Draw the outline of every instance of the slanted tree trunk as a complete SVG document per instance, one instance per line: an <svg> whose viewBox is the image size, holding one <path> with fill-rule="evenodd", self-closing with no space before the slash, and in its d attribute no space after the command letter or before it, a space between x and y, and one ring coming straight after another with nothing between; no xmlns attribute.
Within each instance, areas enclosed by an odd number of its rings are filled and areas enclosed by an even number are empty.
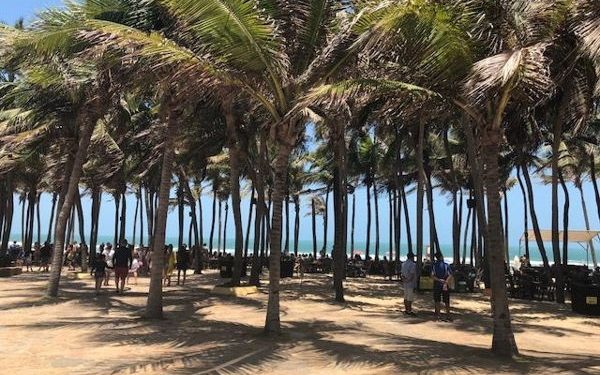
<svg viewBox="0 0 600 375"><path fill-rule="evenodd" d="M52 266L47 289L46 295L53 298L58 296L58 292L61 272L63 263L63 255L66 227L74 202L75 196L79 186L79 181L83 171L83 165L86 159L88 148L96 122L100 117L99 113L82 112L76 122L80 130L77 150L72 162L68 159L65 170L65 177L63 181L63 187L59 201L59 212L56 223L55 230L54 252L52 259Z"/></svg>
<svg viewBox="0 0 600 375"><path fill-rule="evenodd" d="M172 172L175 155L175 150L174 141L177 129L177 117L174 111L171 111L166 119L167 123L167 128L164 134L163 153L163 160L161 172L160 186L158 196L158 207L156 211L156 220L155 224L152 254L152 265L149 291L144 316L150 319L159 319L163 317L163 302L162 287L164 260L163 252L165 240Z"/></svg>
<svg viewBox="0 0 600 375"><path fill-rule="evenodd" d="M467 210L467 216L466 220L465 227L463 242L462 264L466 264L467 243L467 237L469 226L472 210L473 209L469 208Z"/></svg>
<svg viewBox="0 0 600 375"><path fill-rule="evenodd" d="M524 231L523 235L525 240L525 256L530 260L529 242L528 231L528 212L527 195L523 183L521 176L521 172L522 168L521 166L517 166L517 177L519 186L522 193L523 204L524 220ZM523 173L527 173L526 171Z"/></svg>
<svg viewBox="0 0 600 375"><path fill-rule="evenodd" d="M596 175L595 156L593 152L589 154L590 170L590 177L594 189L594 193L597 211L599 221L600 219L600 194L597 181Z"/></svg>
<svg viewBox="0 0 600 375"><path fill-rule="evenodd" d="M576 187L579 190L584 219L586 230L590 230L590 226L588 213L583 191L581 178L577 177ZM589 246L589 250L593 263L594 269L598 267L597 259L596 256L594 246L592 241L590 241Z"/></svg>
<svg viewBox="0 0 600 375"><path fill-rule="evenodd" d="M29 191L28 196L28 201L27 228L26 243L24 244L24 248L26 251L30 251L32 247L34 228L35 210L37 198L37 194L36 187L32 186Z"/></svg>
<svg viewBox="0 0 600 375"><path fill-rule="evenodd" d="M262 268L262 257L259 256L259 252L262 244L264 244L264 222L266 203L265 205L264 176L259 172L253 171L252 174L253 185L256 189L256 210L254 226L254 233L253 254L252 267L249 282L249 284L258 286L260 283L260 275ZM259 163L260 166L263 163Z"/></svg>
<svg viewBox="0 0 600 375"><path fill-rule="evenodd" d="M281 333L280 318L279 296L280 286L280 267L281 251L280 244L281 232L282 204L286 190L286 184L288 171L289 157L292 150L292 144L296 142L280 142L278 152L274 164L274 181L272 195L273 212L270 239L269 293L264 331L269 335ZM285 130L281 131L285 134Z"/></svg>
<svg viewBox="0 0 600 375"><path fill-rule="evenodd" d="M529 205L533 228L535 234L537 245L541 255L545 269L549 271L549 264L547 255L542 238L535 209L533 190L530 177L528 173L526 165L522 163L523 176L526 183L527 188Z"/></svg>
<svg viewBox="0 0 600 375"><path fill-rule="evenodd" d="M431 256L437 252L441 252L441 248L439 242L435 217L435 212L433 202L433 189L431 177L431 172L429 166L426 169L426 174L427 178L426 189L427 204L429 217L431 236L432 238L430 239L431 245L432 252ZM430 258L433 259L433 257Z"/></svg>
<svg viewBox="0 0 600 375"><path fill-rule="evenodd" d="M407 251L414 254L412 239L411 226L406 196L404 184L403 183L400 189L400 192L405 220L405 224L407 240L407 245L408 249Z"/></svg>
<svg viewBox="0 0 600 375"><path fill-rule="evenodd" d="M227 245L226 243L227 237L227 226L228 222L229 204L229 200L225 200L225 213L223 229L223 249L224 253L227 249Z"/></svg>
<svg viewBox="0 0 600 375"><path fill-rule="evenodd" d="M486 257L488 261L491 285L491 300L493 320L493 328L492 351L503 356L510 356L514 354L519 354L512 329L511 320L506 290L503 239L502 234L499 183L499 168L498 164L499 146L502 140L498 123L493 129L486 129L487 133L483 137L483 145L486 151L482 153L485 165L485 185L486 191L488 220L486 228Z"/></svg>
<svg viewBox="0 0 600 375"><path fill-rule="evenodd" d="M48 231L47 235L46 242L50 243L51 241L53 231L52 231L55 213L56 211L56 206L58 195L57 193L53 193L51 211L50 210L50 215Z"/></svg>

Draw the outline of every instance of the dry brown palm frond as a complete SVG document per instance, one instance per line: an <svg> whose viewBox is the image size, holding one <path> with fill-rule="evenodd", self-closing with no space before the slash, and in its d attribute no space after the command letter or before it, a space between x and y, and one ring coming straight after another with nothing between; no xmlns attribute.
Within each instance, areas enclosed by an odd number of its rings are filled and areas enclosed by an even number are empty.
<svg viewBox="0 0 600 375"><path fill-rule="evenodd" d="M465 85L465 95L475 103L481 103L490 98L494 97L496 93L508 87L523 100L529 103L536 103L550 95L554 89L554 85L549 68L550 61L544 53L548 45L544 43L539 43L531 46L498 54L481 60L473 65L469 78Z"/></svg>

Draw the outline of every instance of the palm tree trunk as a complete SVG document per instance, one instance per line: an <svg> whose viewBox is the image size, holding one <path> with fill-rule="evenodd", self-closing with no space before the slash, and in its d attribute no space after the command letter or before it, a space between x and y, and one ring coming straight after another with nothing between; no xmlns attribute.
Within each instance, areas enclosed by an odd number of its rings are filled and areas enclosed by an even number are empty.
<svg viewBox="0 0 600 375"><path fill-rule="evenodd" d="M274 162L274 184L272 194L273 211L270 238L270 246L269 287L269 294L265 326L265 332L268 334L279 334L281 330L280 321L279 295L280 287L280 265L281 251L280 247L282 208L282 203L286 190L286 184L288 172L289 157L292 150L291 143L280 142L277 156Z"/></svg>
<svg viewBox="0 0 600 375"><path fill-rule="evenodd" d="M50 213L49 225L48 230L46 242L50 243L52 236L53 231L52 231L55 213L58 194L57 193L53 193L51 210Z"/></svg>
<svg viewBox="0 0 600 375"><path fill-rule="evenodd" d="M144 247L144 229L143 214L144 208L143 203L144 203L142 190L142 186L140 185L139 184L138 191L138 197L140 206L139 209L139 221L140 225L139 236L140 247Z"/></svg>
<svg viewBox="0 0 600 375"><path fill-rule="evenodd" d="M466 264L467 242L467 238L470 221L472 210L473 209L469 208L467 210L467 215L463 240L463 249L462 260L462 264Z"/></svg>
<svg viewBox="0 0 600 375"><path fill-rule="evenodd" d="M209 250L212 254L213 250L213 243L215 227L215 223L217 215L217 189L214 182L213 183L213 196L212 209L212 213L211 228L209 238Z"/></svg>
<svg viewBox="0 0 600 375"><path fill-rule="evenodd" d="M568 239L569 219L570 199L567 187L561 169L559 169L558 177L562 188L564 197L563 216L563 257L562 257L564 269L566 269L568 265Z"/></svg>
<svg viewBox="0 0 600 375"><path fill-rule="evenodd" d="M528 231L528 212L527 195L523 183L521 176L521 172L522 168L521 166L517 166L517 177L520 189L522 193L523 202L524 222L524 231L523 235L525 240L525 256L530 260L529 242Z"/></svg>
<svg viewBox="0 0 600 375"><path fill-rule="evenodd" d="M36 212L37 232L37 241L38 245L41 245L41 228L40 211L40 207L41 193L39 193L36 200Z"/></svg>
<svg viewBox="0 0 600 375"><path fill-rule="evenodd" d="M533 228L535 234L536 240L543 262L545 269L549 271L549 265L548 258L546 253L539 226L535 209L533 190L530 177L528 173L525 165L523 163L522 168L523 172L523 176L525 180L528 194L528 198Z"/></svg>
<svg viewBox="0 0 600 375"><path fill-rule="evenodd" d="M600 221L600 194L596 177L596 175L595 156L593 152L589 154L590 170L590 178L592 182L594 190L595 195L595 199L597 210L598 218Z"/></svg>
<svg viewBox="0 0 600 375"><path fill-rule="evenodd" d="M577 189L579 190L584 219L586 230L590 230L589 218L588 214L587 207L584 196L581 179L578 178L576 185ZM593 263L594 269L598 267L598 265L594 247L592 241L590 241L589 246L589 250Z"/></svg>
<svg viewBox="0 0 600 375"><path fill-rule="evenodd" d="M244 241L243 226L241 214L240 176L240 152L238 149L238 143L230 149L230 183L232 207L235 233L233 277L231 281L232 285L240 285L242 267L242 261ZM228 206L226 203L226 224L227 222L227 214Z"/></svg>
<svg viewBox="0 0 600 375"><path fill-rule="evenodd" d="M354 258L355 246L355 227L356 205L356 193L357 192L353 191L352 196L352 204L351 225L351 256L352 260Z"/></svg>
<svg viewBox="0 0 600 375"><path fill-rule="evenodd" d="M177 194L178 221L178 250L181 250L183 245L184 239L184 211L183 188L183 183L181 175L178 176L179 184L176 194Z"/></svg>
<svg viewBox="0 0 600 375"><path fill-rule="evenodd" d="M225 203L225 212L223 230L223 251L225 252L227 249L227 242L226 244L227 236L227 226L228 222L229 204L229 200L226 200Z"/></svg>
<svg viewBox="0 0 600 375"><path fill-rule="evenodd" d="M136 191L135 197L136 195L136 203L134 213L134 219L132 233L132 245L135 246L136 242L137 223L138 217L138 212L141 198L139 194Z"/></svg>
<svg viewBox="0 0 600 375"><path fill-rule="evenodd" d="M161 171L158 205L156 212L156 220L154 229L152 267L148 297L144 316L147 318L154 319L160 319L163 315L163 305L162 286L164 259L163 252L165 241L167 217L169 205L172 171L175 155L175 148L174 144L175 134L177 130L177 118L173 110L168 116L163 149L163 161Z"/></svg>
<svg viewBox="0 0 600 375"><path fill-rule="evenodd" d="M431 177L431 171L428 165L426 171L427 180L426 185L426 190L427 204L429 216L431 237L430 242L435 246L431 246L432 252L431 256L437 252L441 252L441 248L440 246L435 217L435 211L433 203L433 187ZM433 257L430 258L433 259Z"/></svg>
<svg viewBox="0 0 600 375"><path fill-rule="evenodd" d="M28 222L27 218L26 220L26 215L28 211L26 211L26 202L27 204L26 196L26 192L22 192L20 199L21 203L21 242L22 246L24 246L26 242L26 238L27 230L26 226Z"/></svg>
<svg viewBox="0 0 600 375"><path fill-rule="evenodd" d="M375 218L375 259L379 259L380 241L380 233L379 216L378 195L377 184L375 181L373 184L373 196L374 200Z"/></svg>
<svg viewBox="0 0 600 375"><path fill-rule="evenodd" d="M371 188L370 183L366 183L367 203L367 221L366 236L365 255L365 259L369 259L370 255L370 242L371 220L371 197L370 192Z"/></svg>
<svg viewBox="0 0 600 375"><path fill-rule="evenodd" d="M415 157L417 166L417 199L416 203L417 207L417 227L416 231L417 239L416 237L417 255L417 288L420 288L420 277L422 268L423 248L423 219L424 197L424 187L426 179L424 168L424 142L425 124L424 119L419 119L419 125L416 146L416 153Z"/></svg>
<svg viewBox="0 0 600 375"><path fill-rule="evenodd" d="M252 266L249 284L258 286L260 283L260 275L262 268L262 257L259 257L259 253L261 245L264 244L264 230L265 202L264 181L262 173L252 173L253 186L256 188L256 210L254 226L253 257Z"/></svg>
<svg viewBox="0 0 600 375"><path fill-rule="evenodd" d="M14 200L12 179L10 176L6 176L6 202L5 217L2 236L1 253L6 253L8 246L12 229L13 216L14 212Z"/></svg>
<svg viewBox="0 0 600 375"><path fill-rule="evenodd" d="M120 242L125 239L126 217L127 212L126 205L126 196L125 189L123 189L122 196L121 212L120 221L119 240Z"/></svg>
<svg viewBox="0 0 600 375"><path fill-rule="evenodd" d="M73 206L75 195L78 189L80 178L83 172L83 165L86 159L88 148L97 118L84 112L77 121L80 130L78 147L75 156L72 160L72 167L70 168L71 163L68 159L65 171L65 177L63 183L63 188L59 202L60 209L56 223L55 232L54 251L52 261L52 267L47 289L47 297L57 297L63 260L63 254L65 237L66 225ZM68 174L70 170L70 177Z"/></svg>
<svg viewBox="0 0 600 375"><path fill-rule="evenodd" d="M404 184L402 184L400 189L400 193L401 197L405 220L405 224L407 240L407 244L408 248L407 251L414 254L413 249L412 237L411 228L410 218L408 210L406 195Z"/></svg>
<svg viewBox="0 0 600 375"><path fill-rule="evenodd" d="M391 262L393 260L394 250L394 224L395 220L394 213L394 204L392 196L392 189L388 187L388 200L389 218L388 229L389 233L388 238L389 243L388 250L389 261Z"/></svg>
<svg viewBox="0 0 600 375"><path fill-rule="evenodd" d="M99 214L101 202L101 198L102 194L101 188L97 187L93 187L91 190L91 198L92 202L91 213L91 221L90 244L90 255L93 260L96 256L96 248L98 236L99 222Z"/></svg>
<svg viewBox="0 0 600 375"><path fill-rule="evenodd" d="M333 269L335 296L336 302L344 302L343 278L345 277L346 249L345 248L347 234L346 230L347 206L347 186L346 182L347 168L347 149L344 136L345 134L345 123L341 121L336 121L333 125L333 134L332 139L334 151L333 191L334 193L334 246L332 255L333 259Z"/></svg>
<svg viewBox="0 0 600 375"><path fill-rule="evenodd" d="M462 188L459 187L459 192L458 190L459 198L459 216L458 222L459 220L458 227L458 238L459 236L458 242L459 240L458 246L460 250L460 239L462 231L463 216L464 210L463 195ZM464 263L465 262L461 263L464 264Z"/></svg>
<svg viewBox="0 0 600 375"><path fill-rule="evenodd" d="M509 251L509 247L508 243L509 239L509 222L508 207L507 190L503 188L503 192L504 214L504 235L505 255L505 259L507 263L507 265L510 260Z"/></svg>
<svg viewBox="0 0 600 375"><path fill-rule="evenodd" d="M249 242L249 237L253 212L254 204L255 200L254 196L255 190L254 186L252 186L252 190L250 198L249 206L248 213L249 211L246 229L245 241L244 246L244 258L248 258Z"/></svg>
<svg viewBox="0 0 600 375"><path fill-rule="evenodd" d="M285 242L284 251L285 253L289 253L290 236L290 215L289 204L290 202L289 195L286 196L285 205L285 217L286 215L285 224L286 229L285 232Z"/></svg>
<svg viewBox="0 0 600 375"><path fill-rule="evenodd" d="M328 220L329 216L328 213L329 207L328 202L329 204L330 187L328 184L326 188L325 201L325 206L323 214L323 245L322 250L323 252L327 252L328 232Z"/></svg>
<svg viewBox="0 0 600 375"><path fill-rule="evenodd" d="M115 204L115 212L114 219L115 217L114 230L114 237L113 244L116 248L118 242L119 230L119 220L120 200L120 194L114 192L113 196Z"/></svg>
<svg viewBox="0 0 600 375"><path fill-rule="evenodd" d="M219 199L218 206L218 216L217 237L217 250L221 253L222 227L222 203L221 199ZM223 249L224 251L224 247L223 245Z"/></svg>
<svg viewBox="0 0 600 375"><path fill-rule="evenodd" d="M300 219L300 201L299 196L298 194L294 194L293 198L294 202L295 215L294 230L294 252L295 256L298 256L299 244Z"/></svg>
<svg viewBox="0 0 600 375"><path fill-rule="evenodd" d="M199 236L199 245L204 246L203 222L203 206L202 204L201 193L198 199L198 216Z"/></svg>
<svg viewBox="0 0 600 375"><path fill-rule="evenodd" d="M37 193L36 188L32 187L29 192L28 197L28 223L27 228L28 232L27 237L27 242L24 247L27 251L31 250L33 240L34 228L35 210L37 198Z"/></svg>
<svg viewBox="0 0 600 375"><path fill-rule="evenodd" d="M145 196L146 200L146 213L148 236L149 248L153 250L154 229L155 217L154 212L155 212L153 203L154 199L154 192L146 185L146 192Z"/></svg>
<svg viewBox="0 0 600 375"><path fill-rule="evenodd" d="M551 163L552 175L551 183L552 217L552 247L553 253L556 283L556 301L561 304L565 302L564 271L561 266L562 264L561 257L559 231L559 209L558 205L559 161L560 146L562 138L562 112L563 104L560 108L554 121Z"/></svg>
<svg viewBox="0 0 600 375"><path fill-rule="evenodd" d="M83 210L81 199L81 195L78 189L76 196L76 207L78 220L78 224L80 240L82 246L81 257L81 272L88 272L88 249L86 240L85 235L84 215Z"/></svg>
<svg viewBox="0 0 600 375"><path fill-rule="evenodd" d="M498 165L499 145L501 141L500 129L491 129L485 136L483 144L486 150L483 154L485 166L485 184L487 195L487 209L488 217L486 239L486 255L489 265L491 288L491 301L493 320L493 328L492 351L502 356L510 356L514 354L519 354L512 329L511 320L506 289L504 257L504 249L501 222L501 209L499 199L499 169Z"/></svg>
<svg viewBox="0 0 600 375"><path fill-rule="evenodd" d="M315 202L315 198L314 196L311 200L311 207L312 223L312 227L313 247L313 257L316 258L317 256L317 246L316 225L316 211Z"/></svg>
<svg viewBox="0 0 600 375"><path fill-rule="evenodd" d="M457 192L453 190L453 196L452 200L453 208L453 222L452 226L453 242L453 264L460 264L460 242L459 244L460 238L460 230L458 220L458 213Z"/></svg>

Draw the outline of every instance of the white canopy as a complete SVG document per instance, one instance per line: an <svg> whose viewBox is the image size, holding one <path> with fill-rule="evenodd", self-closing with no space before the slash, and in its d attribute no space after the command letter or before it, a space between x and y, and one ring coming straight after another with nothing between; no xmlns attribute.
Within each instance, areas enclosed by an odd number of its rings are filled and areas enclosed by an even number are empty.
<svg viewBox="0 0 600 375"><path fill-rule="evenodd" d="M600 234L600 231L582 230L568 230L568 241L578 243L587 243L591 242L594 238ZM542 240L546 242L552 241L552 230L541 230L540 232ZM527 232L528 241L536 241L535 233L532 229ZM561 243L563 238L563 231L559 231L559 238ZM521 237L520 241L525 241L525 232Z"/></svg>

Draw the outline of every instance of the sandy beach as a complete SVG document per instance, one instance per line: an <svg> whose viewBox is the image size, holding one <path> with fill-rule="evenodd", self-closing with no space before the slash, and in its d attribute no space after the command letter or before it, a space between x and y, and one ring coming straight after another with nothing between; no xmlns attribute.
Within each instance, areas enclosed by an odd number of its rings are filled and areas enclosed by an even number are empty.
<svg viewBox="0 0 600 375"><path fill-rule="evenodd" d="M331 280L327 275L309 275L301 285L299 279L284 279L282 297L282 320L285 330L281 337L273 339L264 337L262 332L267 296L264 284L259 294L238 298L213 295L209 290L221 280L213 270L206 274L190 276L185 287L166 287L164 295L166 320L150 321L139 318L145 304L149 278L143 278L122 296L107 288L99 297L94 296L92 280L62 279L60 299L53 301L42 299L47 274L33 273L0 280L0 366L5 374L326 374L467 373L559 373L600 374L600 319L572 314L570 307L548 302L511 301L514 327L521 356L513 361L497 360L489 350L491 339L491 323L488 299L480 294L453 294L454 322L437 322L433 321L431 293L418 295L415 307L419 315L415 318L406 317L401 313L402 293L398 283L375 278L347 280L347 304L332 303Z"/></svg>

